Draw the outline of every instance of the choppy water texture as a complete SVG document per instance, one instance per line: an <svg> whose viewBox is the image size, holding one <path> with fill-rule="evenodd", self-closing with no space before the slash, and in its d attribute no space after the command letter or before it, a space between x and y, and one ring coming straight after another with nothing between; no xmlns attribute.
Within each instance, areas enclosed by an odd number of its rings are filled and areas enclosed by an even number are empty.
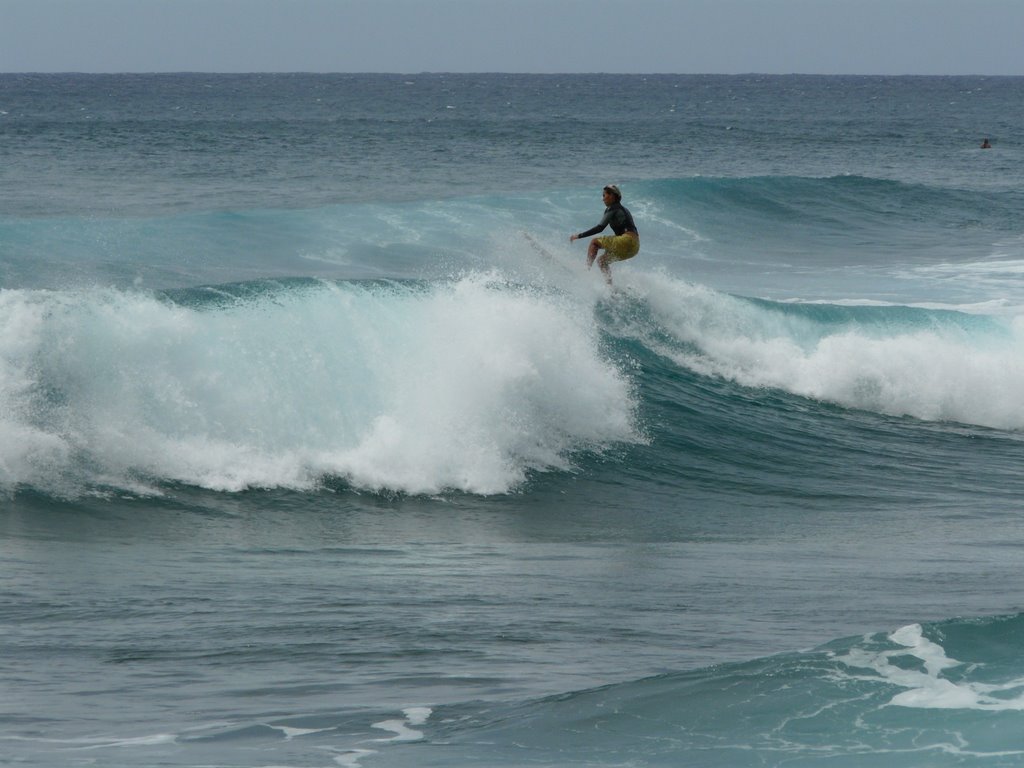
<svg viewBox="0 0 1024 768"><path fill-rule="evenodd" d="M1019 189L1024 78L955 78L423 75L406 76L0 75L0 762L32 766L454 766L588 765L1015 766L1024 762L1021 477L1024 454L1024 196ZM567 237L596 223L606 182L619 183L641 231L641 255L616 267L610 291Z"/></svg>

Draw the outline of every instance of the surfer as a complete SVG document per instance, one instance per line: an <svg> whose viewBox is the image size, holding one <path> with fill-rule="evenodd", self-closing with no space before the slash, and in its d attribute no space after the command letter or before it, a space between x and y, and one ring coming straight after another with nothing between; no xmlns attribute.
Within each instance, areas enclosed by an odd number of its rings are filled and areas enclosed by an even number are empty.
<svg viewBox="0 0 1024 768"><path fill-rule="evenodd" d="M587 257L587 265L590 269L596 259L608 285L612 284L610 264L631 258L637 254L639 249L639 235L631 214L621 203L622 194L617 185L611 184L603 187L603 201L606 207L601 221L590 229L570 236L570 242L597 234L610 225L615 235L596 237L590 242ZM604 249L604 253L597 259L599 249Z"/></svg>
<svg viewBox="0 0 1024 768"><path fill-rule="evenodd" d="M981 144L981 148L985 149L989 149L992 146L988 138L985 138Z"/></svg>

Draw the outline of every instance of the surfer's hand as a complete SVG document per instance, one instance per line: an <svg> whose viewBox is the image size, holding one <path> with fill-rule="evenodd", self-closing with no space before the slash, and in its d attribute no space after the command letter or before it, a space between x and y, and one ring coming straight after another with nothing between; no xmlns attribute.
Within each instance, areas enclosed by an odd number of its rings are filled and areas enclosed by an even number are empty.
<svg viewBox="0 0 1024 768"><path fill-rule="evenodd" d="M572 234L569 239L570 239L570 242L574 242L577 238L578 240L578 235L576 234Z"/></svg>

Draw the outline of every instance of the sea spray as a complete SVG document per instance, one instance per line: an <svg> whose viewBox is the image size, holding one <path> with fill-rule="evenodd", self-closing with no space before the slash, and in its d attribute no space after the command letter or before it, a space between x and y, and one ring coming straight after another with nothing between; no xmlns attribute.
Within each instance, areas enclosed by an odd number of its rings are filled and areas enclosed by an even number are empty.
<svg viewBox="0 0 1024 768"><path fill-rule="evenodd" d="M185 306L151 294L113 290L76 293L5 291L0 308L6 328L19 330L3 349L5 486L29 482L58 486L74 475L117 485L134 478L178 481L218 490L264 487L311 488L329 474L361 488L430 494L448 488L480 493L503 493L517 486L529 471L570 467L574 452L638 439L630 380L604 354L589 308L564 296L510 286L492 276L477 275L441 284L365 283L305 283L239 299L218 299L205 306Z"/></svg>

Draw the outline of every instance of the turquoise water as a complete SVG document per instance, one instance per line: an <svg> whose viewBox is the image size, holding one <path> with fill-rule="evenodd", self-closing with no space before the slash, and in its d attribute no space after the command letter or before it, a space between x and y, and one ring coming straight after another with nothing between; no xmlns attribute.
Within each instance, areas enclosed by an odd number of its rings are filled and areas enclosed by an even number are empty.
<svg viewBox="0 0 1024 768"><path fill-rule="evenodd" d="M3 568L0 754L14 766L802 765L1009 766L1022 762L1021 553L1024 220L1015 127L1022 119L1021 78L485 76L0 76L0 547ZM600 218L600 186L618 182L641 231L641 255L614 268L615 291L583 266L584 246L567 238Z"/></svg>

